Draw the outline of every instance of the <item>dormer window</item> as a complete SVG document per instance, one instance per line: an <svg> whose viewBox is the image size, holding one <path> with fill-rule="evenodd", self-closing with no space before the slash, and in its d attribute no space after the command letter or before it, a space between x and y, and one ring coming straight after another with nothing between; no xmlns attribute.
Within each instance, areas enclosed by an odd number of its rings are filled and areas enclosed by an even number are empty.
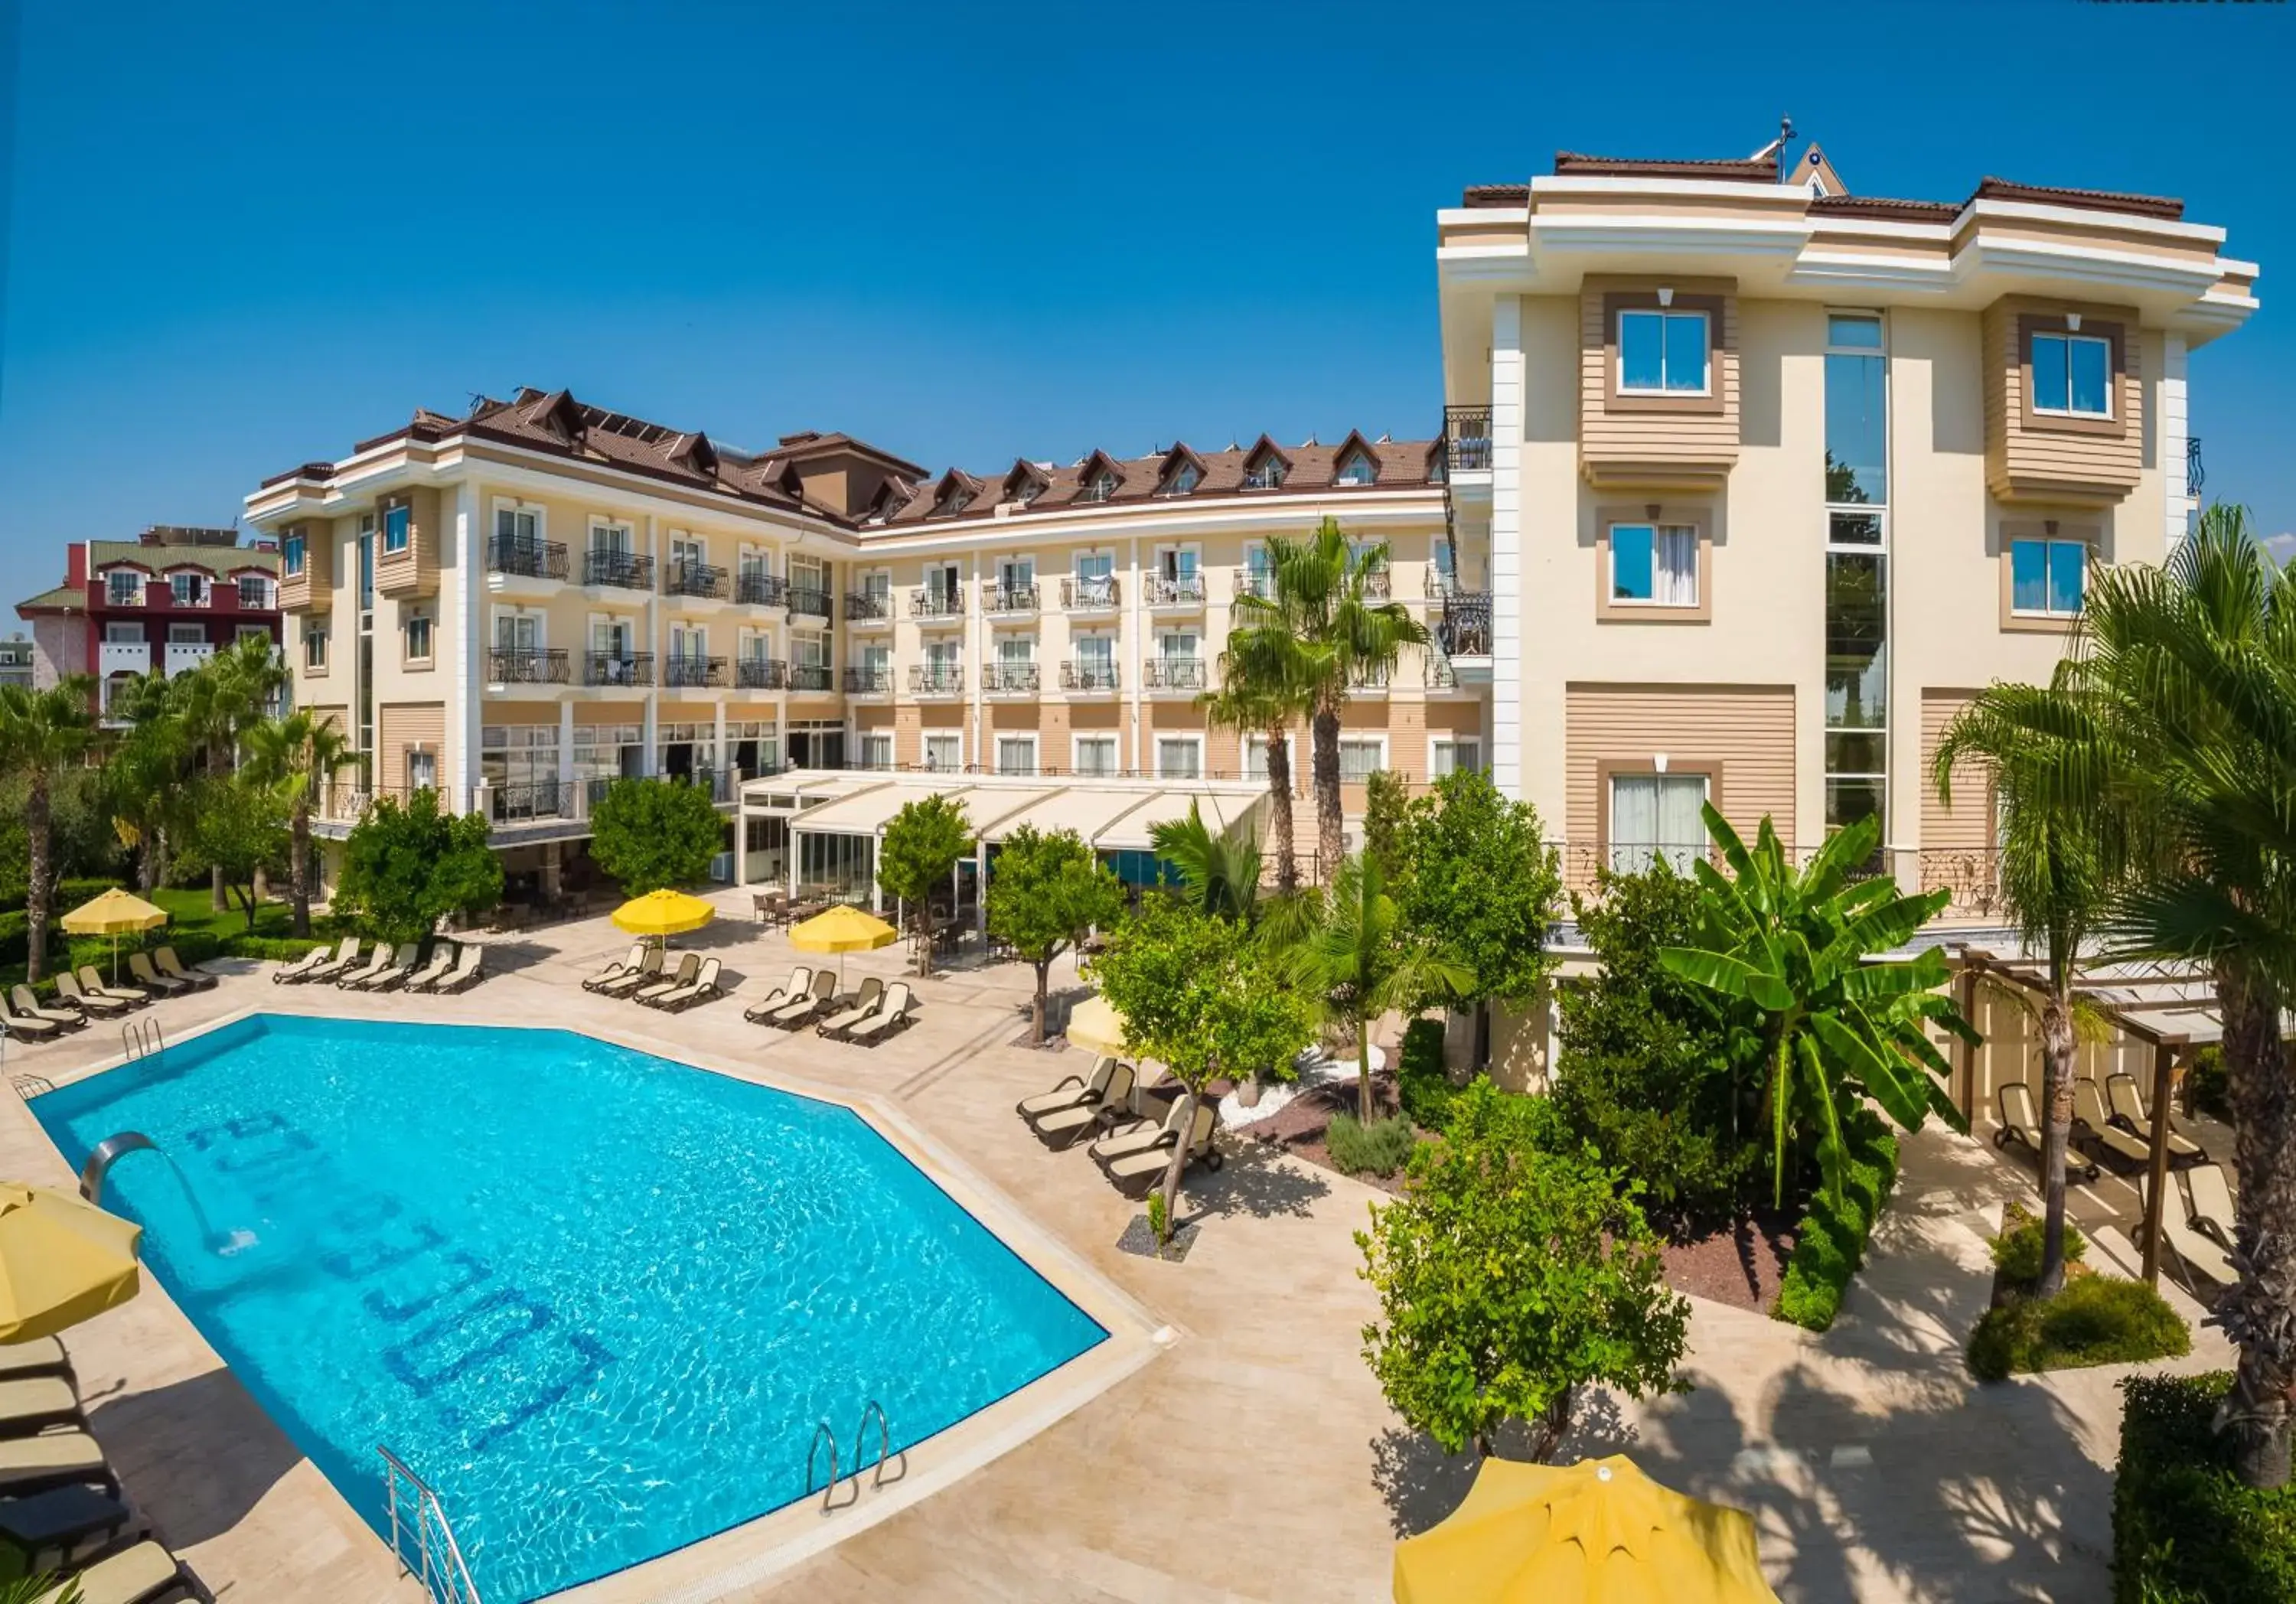
<svg viewBox="0 0 2296 1604"><path fill-rule="evenodd" d="M971 494L961 486L952 485L944 489L936 504L937 512L946 515L962 511L971 501Z"/></svg>
<svg viewBox="0 0 2296 1604"><path fill-rule="evenodd" d="M1094 473L1085 483L1082 499L1092 502L1106 502L1114 495L1117 482L1114 474L1108 470L1103 469Z"/></svg>
<svg viewBox="0 0 2296 1604"><path fill-rule="evenodd" d="M116 569L106 574L106 590L108 604L114 607L127 607L137 605L141 602L144 580L143 576L132 570Z"/></svg>
<svg viewBox="0 0 2296 1604"><path fill-rule="evenodd" d="M178 572L169 576L172 603L179 607L191 607L203 605L206 599L204 576L191 572Z"/></svg>
<svg viewBox="0 0 2296 1604"><path fill-rule="evenodd" d="M1334 484L1349 487L1368 486L1374 482L1376 475L1375 466L1367 452L1352 449L1341 459L1335 474Z"/></svg>
<svg viewBox="0 0 2296 1604"><path fill-rule="evenodd" d="M1193 491L1201 482L1201 474L1194 463L1184 462L1178 465L1166 480L1165 493L1168 495L1185 495Z"/></svg>
<svg viewBox="0 0 2296 1604"><path fill-rule="evenodd" d="M1283 463L1271 456L1262 458L1246 468L1243 479L1243 487L1247 489L1271 489L1280 487L1283 482L1284 473Z"/></svg>

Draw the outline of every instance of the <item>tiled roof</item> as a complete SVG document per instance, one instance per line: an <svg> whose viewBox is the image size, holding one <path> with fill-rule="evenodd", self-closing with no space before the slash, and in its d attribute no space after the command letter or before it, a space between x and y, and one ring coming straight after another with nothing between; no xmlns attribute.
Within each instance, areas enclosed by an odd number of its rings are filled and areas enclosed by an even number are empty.
<svg viewBox="0 0 2296 1604"><path fill-rule="evenodd" d="M1557 151L1553 169L1556 176L1675 177L1776 183L1780 168L1776 151L1760 158L1732 160L1618 158Z"/></svg>
<svg viewBox="0 0 2296 1604"><path fill-rule="evenodd" d="M279 567L279 553L246 546L147 544L136 541L89 541L89 571L93 576L108 567L132 564L154 572L193 567L219 577L251 569L276 574Z"/></svg>
<svg viewBox="0 0 2296 1604"><path fill-rule="evenodd" d="M2175 221L2182 218L2184 209L2182 200L2116 192L2032 185L1988 176L1981 180L1971 200L1997 199L2129 213Z"/></svg>
<svg viewBox="0 0 2296 1604"><path fill-rule="evenodd" d="M1821 216L1849 217L1904 221L1951 220L1962 209L1954 203L1848 195L1815 196L1808 204L1809 212Z"/></svg>
<svg viewBox="0 0 2296 1604"><path fill-rule="evenodd" d="M1530 192L1528 184L1468 185L1463 192L1463 206L1472 209L1490 209L1519 207L1528 204Z"/></svg>
<svg viewBox="0 0 2296 1604"><path fill-rule="evenodd" d="M60 585L24 600L16 604L20 613L36 610L54 610L70 611L84 610L86 603L85 591L80 587Z"/></svg>

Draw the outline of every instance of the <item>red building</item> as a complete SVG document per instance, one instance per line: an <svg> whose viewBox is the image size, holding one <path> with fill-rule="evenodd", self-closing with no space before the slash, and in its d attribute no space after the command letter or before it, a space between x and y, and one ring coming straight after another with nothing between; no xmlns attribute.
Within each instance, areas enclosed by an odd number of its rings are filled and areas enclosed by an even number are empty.
<svg viewBox="0 0 2296 1604"><path fill-rule="evenodd" d="M133 541L87 540L69 545L64 584L18 603L17 613L32 625L34 683L45 687L72 673L96 676L108 708L116 683L155 670L170 676L195 667L239 636L259 633L278 647L282 638L278 589L280 560L275 542L241 546L237 529L154 526Z"/></svg>

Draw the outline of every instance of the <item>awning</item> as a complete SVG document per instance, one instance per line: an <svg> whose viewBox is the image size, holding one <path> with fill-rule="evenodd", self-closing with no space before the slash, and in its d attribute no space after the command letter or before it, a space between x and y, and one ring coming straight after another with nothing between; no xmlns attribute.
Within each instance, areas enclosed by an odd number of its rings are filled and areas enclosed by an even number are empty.
<svg viewBox="0 0 2296 1604"><path fill-rule="evenodd" d="M802 813L791 822L791 829L806 833L874 837L909 803L937 793L963 803L972 793L968 788L946 789L886 783L875 788L831 802Z"/></svg>
<svg viewBox="0 0 2296 1604"><path fill-rule="evenodd" d="M1191 802L1198 804L1204 824L1216 835L1226 833L1249 816L1264 791L1242 796L1211 791L1161 790L1149 797L1090 839L1095 848L1105 851L1152 851L1152 831L1158 823L1185 820Z"/></svg>

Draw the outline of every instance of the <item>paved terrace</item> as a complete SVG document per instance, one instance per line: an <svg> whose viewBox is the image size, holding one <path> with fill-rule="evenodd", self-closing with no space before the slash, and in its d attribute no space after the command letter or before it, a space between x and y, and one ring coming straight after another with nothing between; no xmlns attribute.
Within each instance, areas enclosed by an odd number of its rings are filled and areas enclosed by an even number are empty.
<svg viewBox="0 0 2296 1604"><path fill-rule="evenodd" d="M1176 1267L1124 1256L1112 1244L1136 1207L1116 1196L1081 1152L1045 1152L1009 1111L1079 1060L1023 1048L1028 976L1017 963L921 982L921 1023L873 1052L746 1026L732 999L671 1018L582 994L576 983L627 945L603 918L490 942L488 982L458 998L398 998L269 986L252 964L210 993L155 1006L172 1035L247 1008L636 1031L757 1068L882 1096L1179 1335L1146 1368L948 1488L868 1526L869 1501L825 1519L852 1534L759 1584L677 1596L822 1603L906 1597L943 1601L1385 1600L1392 1541L1447 1514L1472 1473L1393 1418L1359 1356L1361 1327L1375 1312L1350 1236L1378 1194L1349 1180L1249 1151L1190 1184L1189 1207L1210 1216L1188 1261ZM1632 1451L1660 1479L1755 1511L1772 1580L1788 1600L2086 1600L2107 1596L2117 1370L1974 1387L1956 1350L1990 1289L1982 1236L2030 1181L1977 1143L1939 1132L1908 1143L1906 1178L1841 1322L1822 1339L1721 1305L1695 1305L1686 1394L1624 1409L1600 1398L1585 1413L1576 1449ZM415 1600L377 1540L252 1402L156 1284L71 1337L94 1427L142 1507L223 1600ZM680 943L718 953L741 990L754 995L788 974L786 938L749 923L745 894L724 894L719 923ZM98 1026L57 1043L8 1048L9 1072L62 1082L118 1062L119 1031ZM24 1109L0 1110L0 1173L68 1184L67 1168ZM900 972L898 948L848 960L847 978ZM2182 1370L2225 1363L2222 1338L2208 1330Z"/></svg>

